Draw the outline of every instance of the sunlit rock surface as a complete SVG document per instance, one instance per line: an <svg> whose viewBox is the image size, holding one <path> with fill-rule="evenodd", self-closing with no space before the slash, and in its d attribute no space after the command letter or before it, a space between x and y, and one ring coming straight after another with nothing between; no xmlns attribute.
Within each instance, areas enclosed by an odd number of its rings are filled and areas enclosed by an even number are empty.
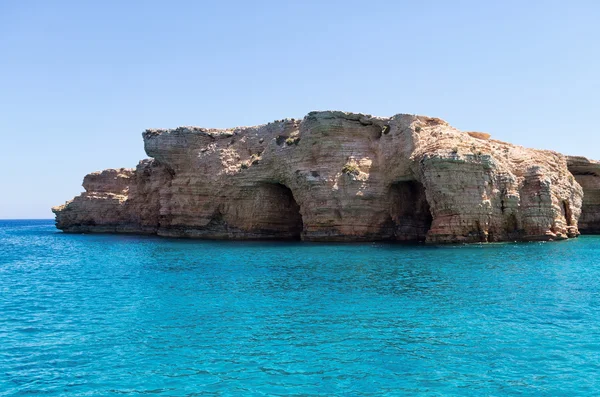
<svg viewBox="0 0 600 397"><path fill-rule="evenodd" d="M310 112L303 120L285 119L254 127L242 127L222 130L188 127L166 130L147 130L143 134L146 153L153 158L141 161L135 169L114 169L90 174L84 178L85 193L54 209L58 228L68 232L122 232L219 239L299 239L315 241L423 241L441 243L564 239L577 236L580 216L587 229L599 230L600 183L596 179L599 163L581 160L583 165L556 152L525 148L494 140L487 133L459 131L440 119L406 114L386 118L336 111ZM581 215L584 189L592 196L583 200L585 215Z"/></svg>

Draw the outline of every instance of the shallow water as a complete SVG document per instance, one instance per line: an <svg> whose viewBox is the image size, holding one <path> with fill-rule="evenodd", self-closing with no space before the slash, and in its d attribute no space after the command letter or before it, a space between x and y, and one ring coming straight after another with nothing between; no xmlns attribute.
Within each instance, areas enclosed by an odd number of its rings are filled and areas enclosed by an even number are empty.
<svg viewBox="0 0 600 397"><path fill-rule="evenodd" d="M69 396L143 395L188 396L338 395L351 396L400 395L449 396L600 396L600 238L589 236L566 242L435 247L382 244L330 244L267 242L212 242L115 235L67 235L56 231L52 221L0 221L0 396L34 395Z"/></svg>

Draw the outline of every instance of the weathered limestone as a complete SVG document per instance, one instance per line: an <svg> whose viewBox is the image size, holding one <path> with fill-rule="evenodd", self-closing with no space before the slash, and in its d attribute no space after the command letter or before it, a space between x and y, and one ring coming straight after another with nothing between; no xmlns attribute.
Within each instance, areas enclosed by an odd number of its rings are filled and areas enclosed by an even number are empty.
<svg viewBox="0 0 600 397"><path fill-rule="evenodd" d="M145 150L152 159L140 162L136 169L108 170L86 176L84 183L85 192L66 204L55 208L57 227L67 232L124 232L156 234L166 236L229 239L301 239L316 241L370 241L374 240L425 241L433 243L563 239L579 235L578 220L581 214L583 191L567 167L567 159L559 153L524 148L491 139L487 133L458 131L440 119L401 114L388 118L334 111L310 112L303 120L282 120L260 126L221 130L187 127L168 130L148 130L143 133Z"/></svg>
<svg viewBox="0 0 600 397"><path fill-rule="evenodd" d="M582 233L600 233L600 162L591 160L584 157L568 156L567 161L569 170L574 176L576 180L582 187L584 192L584 196L582 206L582 213L579 222L579 228Z"/></svg>

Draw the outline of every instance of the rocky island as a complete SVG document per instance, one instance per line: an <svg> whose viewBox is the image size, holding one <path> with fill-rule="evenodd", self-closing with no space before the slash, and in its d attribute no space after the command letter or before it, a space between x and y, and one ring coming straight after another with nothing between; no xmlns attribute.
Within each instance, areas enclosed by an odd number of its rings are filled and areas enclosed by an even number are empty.
<svg viewBox="0 0 600 397"><path fill-rule="evenodd" d="M222 129L191 127L146 130L143 134L145 150L151 159L142 160L135 169L122 168L90 173L83 180L84 193L63 205L53 208L57 227L65 232L80 233L97 232L155 234L160 236L223 239L299 239L311 241L422 241L437 243L552 240L576 237L582 232L595 233L600 231L600 163L581 157L569 157L553 151L530 149L495 140L485 133L459 131L441 119L414 115L400 114L387 118L337 111L310 112L303 120L285 119L259 126Z"/></svg>

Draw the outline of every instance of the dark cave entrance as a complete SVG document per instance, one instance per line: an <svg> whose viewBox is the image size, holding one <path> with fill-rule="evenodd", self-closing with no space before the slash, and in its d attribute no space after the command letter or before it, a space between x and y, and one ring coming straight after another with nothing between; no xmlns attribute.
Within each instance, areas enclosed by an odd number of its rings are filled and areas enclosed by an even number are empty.
<svg viewBox="0 0 600 397"><path fill-rule="evenodd" d="M428 202L426 198L424 186L419 181L412 180L408 181L397 182L391 185L389 194L390 210L390 214L393 225L393 239L403 241L424 241L430 228L433 220Z"/></svg>
<svg viewBox="0 0 600 397"><path fill-rule="evenodd" d="M261 210L259 227L261 232L265 237L300 240L304 227L300 207L297 203L290 188L280 183L262 183L260 186L260 193L257 197L260 201L258 206Z"/></svg>

